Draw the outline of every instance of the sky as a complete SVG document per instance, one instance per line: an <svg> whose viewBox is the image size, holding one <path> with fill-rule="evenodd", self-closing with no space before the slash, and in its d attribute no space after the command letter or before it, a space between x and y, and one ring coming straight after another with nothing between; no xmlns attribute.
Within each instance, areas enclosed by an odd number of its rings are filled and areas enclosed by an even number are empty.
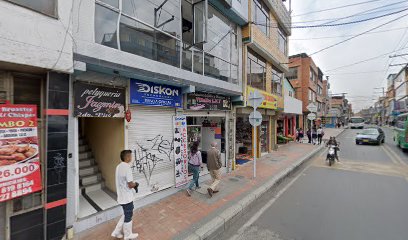
<svg viewBox="0 0 408 240"><path fill-rule="evenodd" d="M353 111L356 112L363 108L371 106L382 93L382 87L387 87L387 76L392 73L397 73L403 66L389 67L390 64L408 63L408 55L403 57L389 58L390 55L408 53L408 16L403 17L391 23L374 30L370 33L359 36L349 41L315 54L312 53L373 28L402 16L408 14L408 0L372 0L367 4L368 0L291 0L292 10L292 26L317 25L337 20L331 24L354 22L393 13L398 11L402 12L364 22L340 26L311 28L292 28L292 34L289 38L289 54L308 53L312 57L317 66L321 68L326 77L328 75L332 94L347 93L346 96L353 105ZM359 5L312 13L310 12L339 7L357 3ZM371 58L376 58L362 63L358 62Z"/></svg>

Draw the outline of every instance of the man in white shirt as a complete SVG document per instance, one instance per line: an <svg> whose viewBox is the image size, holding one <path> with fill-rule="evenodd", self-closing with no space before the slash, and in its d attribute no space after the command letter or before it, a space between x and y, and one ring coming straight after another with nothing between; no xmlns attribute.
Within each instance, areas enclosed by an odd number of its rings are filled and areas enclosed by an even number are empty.
<svg viewBox="0 0 408 240"><path fill-rule="evenodd" d="M112 237L119 238L123 238L123 236L125 240L135 239L138 237L138 233L132 233L132 221L134 205L133 206L133 201L135 197L135 188L138 184L133 181L132 169L131 171L132 157L132 150L123 150L120 155L121 161L122 161L116 168L115 180L116 180L117 199L118 203L123 207L124 215L120 219L111 235Z"/></svg>

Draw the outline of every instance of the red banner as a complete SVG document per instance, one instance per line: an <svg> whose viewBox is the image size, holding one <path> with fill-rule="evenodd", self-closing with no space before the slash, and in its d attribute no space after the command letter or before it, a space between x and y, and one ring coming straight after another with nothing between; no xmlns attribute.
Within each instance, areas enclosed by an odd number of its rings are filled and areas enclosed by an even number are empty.
<svg viewBox="0 0 408 240"><path fill-rule="evenodd" d="M35 192L41 191L42 187L41 181L40 158L40 151L37 128L37 105L15 105L7 104L5 105L0 105L0 202L6 201L15 198Z"/></svg>

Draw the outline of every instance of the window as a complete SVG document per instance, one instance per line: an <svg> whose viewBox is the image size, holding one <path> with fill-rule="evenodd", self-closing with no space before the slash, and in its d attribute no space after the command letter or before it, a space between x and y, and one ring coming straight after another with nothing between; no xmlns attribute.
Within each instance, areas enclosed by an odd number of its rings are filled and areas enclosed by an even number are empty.
<svg viewBox="0 0 408 240"><path fill-rule="evenodd" d="M313 101L313 97L312 90L309 89L309 102L312 102Z"/></svg>
<svg viewBox="0 0 408 240"><path fill-rule="evenodd" d="M252 20L255 24L266 36L269 36L269 29L270 23L269 14L269 10L264 3L260 0L253 0L252 9Z"/></svg>
<svg viewBox="0 0 408 240"><path fill-rule="evenodd" d="M316 82L316 75L313 70L314 69L310 68L310 81Z"/></svg>
<svg viewBox="0 0 408 240"><path fill-rule="evenodd" d="M16 4L30 9L49 16L56 17L58 16L57 5L58 0L6 0L8 1Z"/></svg>
<svg viewBox="0 0 408 240"><path fill-rule="evenodd" d="M289 70L288 74L286 76L288 80L290 80L297 79L298 77L298 67L290 67Z"/></svg>
<svg viewBox="0 0 408 240"><path fill-rule="evenodd" d="M399 116L396 121L396 128L403 129L404 129L405 125L405 123L408 119L408 116Z"/></svg>
<svg viewBox="0 0 408 240"><path fill-rule="evenodd" d="M286 55L287 55L287 37L282 29L280 25L279 25L277 29L278 33L278 46L280 51Z"/></svg>
<svg viewBox="0 0 408 240"><path fill-rule="evenodd" d="M99 5L96 5L95 14L95 42L110 47L114 48L118 48L117 39L117 21L120 13Z"/></svg>
<svg viewBox="0 0 408 240"><path fill-rule="evenodd" d="M283 73L278 70L274 67L272 69L272 93L276 94L280 96L282 95L282 89Z"/></svg>
<svg viewBox="0 0 408 240"><path fill-rule="evenodd" d="M248 51L247 66L247 75L248 85L255 88L263 90L266 90L266 61L259 57L254 53Z"/></svg>

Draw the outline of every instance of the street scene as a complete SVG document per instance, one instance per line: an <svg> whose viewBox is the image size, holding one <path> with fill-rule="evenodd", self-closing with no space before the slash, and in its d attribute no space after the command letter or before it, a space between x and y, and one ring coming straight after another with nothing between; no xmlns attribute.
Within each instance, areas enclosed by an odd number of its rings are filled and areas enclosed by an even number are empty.
<svg viewBox="0 0 408 240"><path fill-rule="evenodd" d="M408 202L408 0L388 0L135 0L0 0L0 240L112 240L117 239L168 240L408 240Z"/></svg>
<svg viewBox="0 0 408 240"><path fill-rule="evenodd" d="M340 161L330 168L325 164L326 150L320 153L310 163L294 180L281 195L258 204L253 211L258 211L248 216L237 229L231 229L223 235L222 239L271 239L275 240L308 239L406 239L407 231L405 224L408 214L405 207L405 199L407 195L408 154L400 152L392 143L392 137L387 137L385 143L380 146L361 146L354 143L355 135L358 130L348 129L337 138L341 144ZM386 136L393 136L389 128L385 128Z"/></svg>

